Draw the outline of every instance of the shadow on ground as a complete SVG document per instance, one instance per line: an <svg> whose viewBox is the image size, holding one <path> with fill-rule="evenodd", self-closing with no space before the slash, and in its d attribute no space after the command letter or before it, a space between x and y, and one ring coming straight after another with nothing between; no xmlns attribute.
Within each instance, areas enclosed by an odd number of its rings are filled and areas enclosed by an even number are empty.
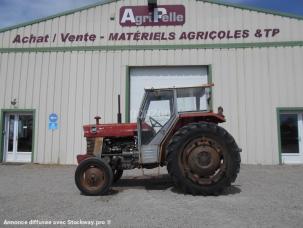
<svg viewBox="0 0 303 228"><path fill-rule="evenodd" d="M174 184L171 178L168 174L163 174L165 175L153 176L134 176L124 177L115 183L114 182L112 190L110 194L112 195L117 194L125 190L134 189L158 190L166 190L170 188L172 192L179 194L184 194L183 192L178 189L174 187ZM232 195L237 194L241 192L241 190L239 185L232 185L224 190L220 195Z"/></svg>
<svg viewBox="0 0 303 228"><path fill-rule="evenodd" d="M121 188L126 189L133 188L137 188L141 189L144 188L147 190L165 190L173 186L173 182L168 174L164 174L166 175L152 176L147 175L143 176L134 176L124 177L115 183L113 185L114 188Z"/></svg>

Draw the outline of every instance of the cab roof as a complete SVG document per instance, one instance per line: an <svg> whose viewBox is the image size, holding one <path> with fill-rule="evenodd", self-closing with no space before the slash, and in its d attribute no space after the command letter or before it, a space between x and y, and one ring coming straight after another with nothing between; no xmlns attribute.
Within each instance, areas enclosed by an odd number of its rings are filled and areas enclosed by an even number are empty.
<svg viewBox="0 0 303 228"><path fill-rule="evenodd" d="M151 91L162 90L167 90L182 89L198 88L210 88L214 86L214 83L209 83L211 84L206 84L194 86L180 87L172 87L156 88L145 88L145 91L149 91L153 92Z"/></svg>

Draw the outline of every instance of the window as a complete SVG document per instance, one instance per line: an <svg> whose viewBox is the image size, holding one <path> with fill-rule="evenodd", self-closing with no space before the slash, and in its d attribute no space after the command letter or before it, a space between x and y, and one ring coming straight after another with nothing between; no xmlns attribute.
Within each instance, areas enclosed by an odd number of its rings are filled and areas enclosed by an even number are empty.
<svg viewBox="0 0 303 228"><path fill-rule="evenodd" d="M155 127L155 131L158 132L160 130L160 125L162 125L163 126L167 123L171 116L170 108L170 104L169 100L161 100L157 101L151 101L149 107L146 117L146 122L152 127L155 121L161 124L159 125L159 124Z"/></svg>
<svg viewBox="0 0 303 228"><path fill-rule="evenodd" d="M299 146L298 125L298 114L280 114L280 123L281 141L281 145L282 153L286 154L293 153L299 153Z"/></svg>
<svg viewBox="0 0 303 228"><path fill-rule="evenodd" d="M303 144L302 140L303 134L303 111L296 111L288 108L278 112L278 118L279 122L280 142L281 155L282 163L289 164L303 164Z"/></svg>
<svg viewBox="0 0 303 228"><path fill-rule="evenodd" d="M209 94L210 96L209 89L201 88L202 87L198 88L199 87L195 88L185 88L177 89L177 100L178 112L189 112L206 111L208 110Z"/></svg>
<svg viewBox="0 0 303 228"><path fill-rule="evenodd" d="M145 122L149 125L154 129L156 133L168 122L172 115L173 111L173 91L169 90L167 91L160 91L147 92L147 97L146 104L144 110L145 114L146 112L145 118Z"/></svg>

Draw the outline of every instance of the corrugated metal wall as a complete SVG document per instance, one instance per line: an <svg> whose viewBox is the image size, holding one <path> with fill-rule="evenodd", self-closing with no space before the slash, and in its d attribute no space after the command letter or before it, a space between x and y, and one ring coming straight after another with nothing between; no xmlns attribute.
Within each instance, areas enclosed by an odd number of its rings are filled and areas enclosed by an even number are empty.
<svg viewBox="0 0 303 228"><path fill-rule="evenodd" d="M225 126L235 137L243 149L242 158L244 163L278 164L278 148L276 114L276 107L302 107L303 61L303 47L273 47L271 48L222 49L180 49L176 50L98 51L34 52L18 52L0 53L0 108L11 108L10 101L16 97L19 109L36 109L36 133L34 161L41 163L53 163L70 164L75 162L75 154L85 151L85 143L81 125L94 122L93 118L97 113L103 117L103 122L112 122L116 120L117 107L116 95L120 94L124 97L126 93L127 66L145 66L212 65L212 76L215 84L214 93L214 106L223 105L228 121ZM126 0L103 5L0 33L0 48L80 46L107 45L196 44L213 43L303 41L303 22L299 20L193 0L184 1L178 0L160 0L158 4L184 4L186 8L186 22L185 26L142 27L122 28L118 22L120 6L129 5L143 5L142 0ZM169 32L173 31L177 33L195 31L248 29L253 31L259 28L280 28L281 32L277 37L256 39L253 35L249 39L202 41L141 41L109 42L107 38L110 32L148 32L157 31ZM34 34L38 35L67 33L82 34L87 32L104 35L106 39L101 39L94 42L68 44L57 41L43 44L13 44L12 41L17 34L26 35ZM48 115L53 112L59 113L59 130L51 131L47 129ZM121 110L125 110L125 100L123 99ZM109 20L114 16L116 20Z"/></svg>
<svg viewBox="0 0 303 228"><path fill-rule="evenodd" d="M225 108L225 113L228 121L224 125L235 137L239 144L243 149L242 158L244 163L278 164L278 149L276 111L276 107L303 107L303 91L301 87L303 83L303 48L274 48L234 49L155 51L131 51L43 53L5 53L0 55L0 82L1 107L10 108L10 102L13 98L17 98L19 108L32 108L37 110L35 150L34 162L45 163L74 163L76 154L85 150L85 142L83 138L82 125L94 122L93 118L96 114L100 114L105 122L115 122L117 110L116 99L117 94L125 95L126 76L127 66L136 66L153 65L157 66L174 65L212 65L214 87L214 107L221 105ZM51 131L47 129L48 115L52 112L59 113L59 130ZM122 106L123 111L125 103L123 99Z"/></svg>
<svg viewBox="0 0 303 228"><path fill-rule="evenodd" d="M236 8L200 1L192 0L158 0L158 5L173 4L180 4L185 5L186 13L186 23L182 26L136 27L121 27L119 24L119 11L121 6L141 5L145 5L147 1L137 0L123 0L83 10L72 14L65 15L48 20L5 32L0 34L0 48L40 47L76 46L121 45L136 45L159 44L193 44L216 43L225 43L244 42L249 43L253 42L296 41L303 40L303 22L299 20ZM175 32L179 35L181 32L231 30L238 30L250 29L251 35L250 37L246 39L238 39L194 40L152 41L108 41L109 33L134 32ZM88 32L96 34L98 39L94 42L82 42L66 43L59 41L60 33L80 34L84 34ZM13 44L12 42L17 34L30 36L30 34L41 35L49 34L51 42L47 43L33 44ZM267 37L257 38L253 35L256 29L266 29L270 28L280 28L280 33L278 36L266 38ZM52 43L53 34L57 34L57 39ZM102 35L106 37L103 40L98 38ZM110 20L112 16L116 20Z"/></svg>

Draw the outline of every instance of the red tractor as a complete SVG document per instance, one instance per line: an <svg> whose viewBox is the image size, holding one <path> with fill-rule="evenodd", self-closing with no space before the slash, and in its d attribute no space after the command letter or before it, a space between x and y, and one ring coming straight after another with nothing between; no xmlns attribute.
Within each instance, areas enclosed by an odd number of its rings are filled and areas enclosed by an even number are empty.
<svg viewBox="0 0 303 228"><path fill-rule="evenodd" d="M103 195L109 193L112 183L120 179L124 170L139 168L152 169L161 166L167 166L167 170L174 182L176 187L186 193L209 195L218 194L225 188L235 181L240 168L240 151L234 139L226 130L217 124L225 122L225 118L223 114L223 110L220 106L217 113L213 113L210 109L210 89L213 84L194 87L155 89L146 89L137 119L137 123L121 123L121 114L118 114L118 124L99 124L100 117L96 117L96 124L84 126L84 135L87 140L87 151L85 155L77 155L78 164L75 174L75 182L80 191L86 195ZM118 100L120 110L120 99Z"/></svg>

